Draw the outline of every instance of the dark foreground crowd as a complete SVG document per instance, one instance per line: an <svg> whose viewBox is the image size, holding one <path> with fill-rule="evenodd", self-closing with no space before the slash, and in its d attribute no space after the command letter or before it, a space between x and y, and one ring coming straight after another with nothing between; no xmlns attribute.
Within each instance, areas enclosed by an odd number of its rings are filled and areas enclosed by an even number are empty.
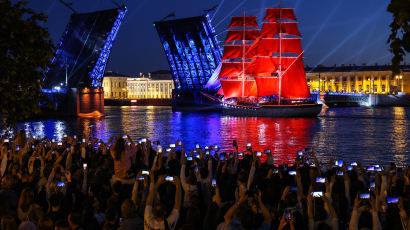
<svg viewBox="0 0 410 230"><path fill-rule="evenodd" d="M18 229L146 229L239 229L334 229L410 229L409 215L410 207L410 168L401 168L392 163L388 166L377 165L363 166L358 162L345 162L331 159L325 164L319 163L313 150L307 149L297 152L294 165L274 165L274 157L269 150L256 153L248 143L247 152L239 153L236 143L234 152L224 152L216 146L196 146L195 150L187 151L180 141L167 146L144 139L135 142L127 136L118 136L105 143L99 140L80 139L76 137L66 136L59 142L45 138L36 138L20 130L16 135L7 131L0 141L1 163L0 169L1 177L0 206L1 230Z"/></svg>

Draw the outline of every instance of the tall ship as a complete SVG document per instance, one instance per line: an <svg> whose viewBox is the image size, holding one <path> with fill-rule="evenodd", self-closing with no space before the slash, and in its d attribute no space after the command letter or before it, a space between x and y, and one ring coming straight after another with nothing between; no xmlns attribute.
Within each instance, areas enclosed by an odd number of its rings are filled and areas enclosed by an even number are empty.
<svg viewBox="0 0 410 230"><path fill-rule="evenodd" d="M225 40L219 79L222 87L215 96L202 93L210 99L219 103L223 114L238 116L294 117L313 117L318 115L322 108L322 104L316 104L312 98L307 84L303 62L303 52L301 44L301 36L293 8L266 8L266 13L260 29L255 16L244 15L232 17Z"/></svg>

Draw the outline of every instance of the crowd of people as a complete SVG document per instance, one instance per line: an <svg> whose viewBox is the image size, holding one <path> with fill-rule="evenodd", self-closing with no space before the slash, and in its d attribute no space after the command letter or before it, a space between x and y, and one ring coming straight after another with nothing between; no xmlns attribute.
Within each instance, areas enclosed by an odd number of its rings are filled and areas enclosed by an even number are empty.
<svg viewBox="0 0 410 230"><path fill-rule="evenodd" d="M328 162L319 162L313 149L305 149L295 153L294 165L278 165L270 150L254 150L249 142L246 152L238 152L238 144L233 143L233 152L226 152L217 146L201 146L197 144L193 150L185 150L182 139L167 145L145 139L133 140L127 135L110 138L107 143L101 140L66 136L59 141L35 137L21 130L16 133L6 132L0 139L1 162L0 169L1 178L0 203L1 230L22 229L58 230L69 229L146 229L216 229L220 230L247 229L261 230L266 229L352 229L410 229L409 215L410 207L410 167L397 167L393 162L388 165L370 165L365 167L358 162L348 162L331 158Z"/></svg>

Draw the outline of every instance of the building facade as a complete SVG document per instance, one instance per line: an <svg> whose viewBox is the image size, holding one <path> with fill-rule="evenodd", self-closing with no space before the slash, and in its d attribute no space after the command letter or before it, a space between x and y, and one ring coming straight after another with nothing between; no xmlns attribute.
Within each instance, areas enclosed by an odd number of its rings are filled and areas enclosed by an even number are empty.
<svg viewBox="0 0 410 230"><path fill-rule="evenodd" d="M171 99L172 95L172 91L174 87L172 80L156 80L144 77L140 78L128 78L127 82L129 95L128 93L129 99Z"/></svg>
<svg viewBox="0 0 410 230"><path fill-rule="evenodd" d="M306 68L306 76L308 85L311 91L341 92L346 93L363 93L386 94L410 94L410 66L402 66L400 74L393 76L389 66L352 66L328 67Z"/></svg>
<svg viewBox="0 0 410 230"><path fill-rule="evenodd" d="M104 93L104 97L108 99L172 99L172 91L174 88L172 77L170 71L158 71L150 73L142 73L137 77L131 77L121 74L115 73L108 71L110 72L106 72L103 82Z"/></svg>
<svg viewBox="0 0 410 230"><path fill-rule="evenodd" d="M109 71L105 73L105 74L102 85L104 90L104 98L109 99L127 99L128 97L127 82L128 76Z"/></svg>

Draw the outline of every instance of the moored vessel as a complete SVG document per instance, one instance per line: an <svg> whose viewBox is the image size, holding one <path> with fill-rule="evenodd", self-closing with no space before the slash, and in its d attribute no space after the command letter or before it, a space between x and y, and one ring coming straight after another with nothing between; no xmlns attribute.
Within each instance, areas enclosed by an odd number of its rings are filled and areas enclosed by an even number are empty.
<svg viewBox="0 0 410 230"><path fill-rule="evenodd" d="M223 114L237 116L297 117L314 117L320 113L322 105L315 102L312 98L307 85L303 61L303 52L301 44L301 35L298 29L293 8L267 8L260 30L256 20L256 16L245 15L232 17L227 34L219 79L222 87L218 93L224 97L217 97L209 96L210 99L220 103Z"/></svg>

